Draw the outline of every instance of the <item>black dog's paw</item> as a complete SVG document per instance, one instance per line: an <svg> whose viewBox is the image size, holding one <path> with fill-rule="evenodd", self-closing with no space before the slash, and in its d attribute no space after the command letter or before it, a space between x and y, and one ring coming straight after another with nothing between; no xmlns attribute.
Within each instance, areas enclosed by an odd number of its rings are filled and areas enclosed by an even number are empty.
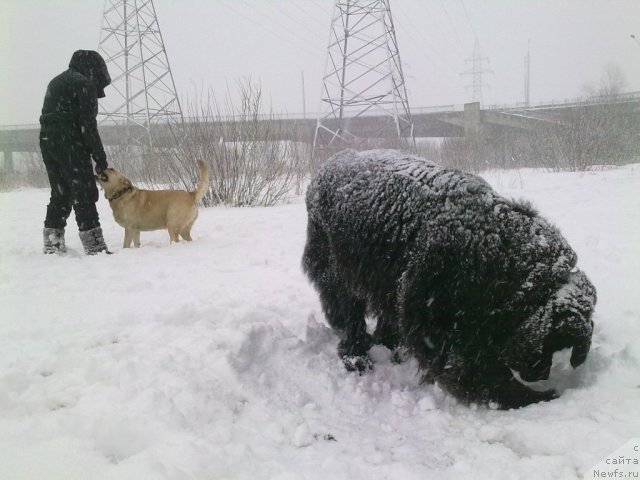
<svg viewBox="0 0 640 480"><path fill-rule="evenodd" d="M368 355L356 356L343 355L342 360L348 372L357 372L361 375L365 372L373 369L373 363Z"/></svg>
<svg viewBox="0 0 640 480"><path fill-rule="evenodd" d="M409 350L404 347L398 347L392 350L391 361L395 364L400 364L408 361L411 356Z"/></svg>
<svg viewBox="0 0 640 480"><path fill-rule="evenodd" d="M372 369L372 362L368 354L369 349L373 346L373 338L369 334L365 334L355 339L344 339L339 342L338 347L338 353L344 364L347 371L356 371L360 373Z"/></svg>

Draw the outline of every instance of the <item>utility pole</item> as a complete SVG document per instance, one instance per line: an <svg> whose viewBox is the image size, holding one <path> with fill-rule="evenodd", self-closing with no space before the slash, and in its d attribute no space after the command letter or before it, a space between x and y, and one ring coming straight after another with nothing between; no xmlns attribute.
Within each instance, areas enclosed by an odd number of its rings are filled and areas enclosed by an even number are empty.
<svg viewBox="0 0 640 480"><path fill-rule="evenodd" d="M525 106L528 107L530 106L530 41L529 39L527 53L525 57Z"/></svg>
<svg viewBox="0 0 640 480"><path fill-rule="evenodd" d="M322 81L321 102L314 137L314 148L319 145L340 146L357 143L364 138L377 138L390 136L413 139L413 127L397 40L391 12L390 0L336 0L331 24L325 71Z"/></svg>
<svg viewBox="0 0 640 480"><path fill-rule="evenodd" d="M466 87L472 89L472 102L483 102L483 89L489 86L483 82L483 75L487 73L493 73L492 71L484 67L484 63L489 61L488 58L482 56L478 39L476 37L474 45L473 56L469 59L465 59L466 62L471 64L471 69L464 72L460 75L471 75L472 79L472 83Z"/></svg>
<svg viewBox="0 0 640 480"><path fill-rule="evenodd" d="M304 71L301 71L301 78L302 96L302 100L303 118L306 119L306 107L305 88L305 84Z"/></svg>
<svg viewBox="0 0 640 480"><path fill-rule="evenodd" d="M172 128L182 125L183 115L155 9L152 0L105 0L100 40L98 50L103 56L112 78L112 82L109 94L100 103L99 119L101 124L124 125L128 126L129 138L133 143L149 147L153 142L152 129L161 126Z"/></svg>

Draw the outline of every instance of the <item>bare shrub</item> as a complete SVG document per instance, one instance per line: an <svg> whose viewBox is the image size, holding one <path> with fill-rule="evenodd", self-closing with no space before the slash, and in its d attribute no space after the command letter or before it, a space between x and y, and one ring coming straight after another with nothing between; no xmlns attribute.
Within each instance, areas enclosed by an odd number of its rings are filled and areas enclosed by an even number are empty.
<svg viewBox="0 0 640 480"><path fill-rule="evenodd" d="M445 139L440 146L439 161L445 165L473 173L491 168L519 168L523 167L544 168L555 171L582 171L605 165L624 165L640 159L640 129L638 125L638 115L632 102L622 102L615 96L601 96L578 102L573 106L562 109L562 115L557 114L552 121L541 121L530 130L505 129L489 131L478 139L456 138Z"/></svg>
<svg viewBox="0 0 640 480"><path fill-rule="evenodd" d="M439 157L439 162L446 166L464 171L476 173L491 168L501 167L506 161L503 150L500 145L500 142L493 138L489 137L482 137L477 139L469 138L459 138L455 137L445 139L440 146Z"/></svg>
<svg viewBox="0 0 640 480"><path fill-rule="evenodd" d="M520 137L522 141L513 145L514 155L518 156L526 166L549 168L553 170L583 171L601 165L621 165L637 161L640 154L640 131L637 126L637 115L630 104L618 103L612 101L596 105L586 103L574 107L566 112L558 124L543 124L530 132L523 133Z"/></svg>
<svg viewBox="0 0 640 480"><path fill-rule="evenodd" d="M205 101L196 99L187 106L187 117L198 119L184 123L179 144L172 152L175 160L171 169L175 180L185 186L192 185L197 175L196 160L203 160L208 165L210 173L210 188L203 200L205 205L223 204L235 206L248 206L252 205L271 206L281 201L294 190L300 191L300 186L309 169L310 148L308 144L298 141L295 131L286 131L282 122L278 122L272 113L263 114L262 93L260 87L247 81L239 83L240 103L239 107L234 104L228 94L223 109L213 96L209 95ZM225 116L222 111L229 112Z"/></svg>
<svg viewBox="0 0 640 480"><path fill-rule="evenodd" d="M14 159L14 169L11 171L2 171L0 174L0 191L7 191L26 187L45 188L49 186L48 176L40 154L35 152L23 152L14 155L19 158Z"/></svg>
<svg viewBox="0 0 640 480"><path fill-rule="evenodd" d="M625 82L621 72L615 65L608 65L605 70L599 88L587 87L585 91L588 96L575 102L573 107L563 109L554 122L541 123L537 128L513 137L509 144L512 154L527 166L543 167L555 170L581 171L603 165L621 165L637 161L640 157L640 129L638 123L637 107L631 96L622 94Z"/></svg>
<svg viewBox="0 0 640 480"><path fill-rule="evenodd" d="M174 172L175 168L172 164L171 149L152 147L147 145L133 144L125 140L121 144L110 146L108 150L108 156L109 166L117 169L137 184L149 189L174 188L179 182Z"/></svg>
<svg viewBox="0 0 640 480"><path fill-rule="evenodd" d="M441 158L441 142L434 142L427 139L427 141L419 141L417 142L415 150L418 155L436 162L442 163Z"/></svg>

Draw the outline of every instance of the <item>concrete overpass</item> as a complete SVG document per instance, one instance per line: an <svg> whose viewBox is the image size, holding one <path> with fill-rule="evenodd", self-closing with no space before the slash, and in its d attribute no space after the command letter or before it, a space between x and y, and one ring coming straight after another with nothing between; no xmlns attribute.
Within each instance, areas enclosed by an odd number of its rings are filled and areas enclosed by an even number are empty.
<svg viewBox="0 0 640 480"><path fill-rule="evenodd" d="M413 108L412 115L415 137L479 137L494 129L514 129L525 130L534 128L542 123L562 125L567 122L571 112L577 109L592 109L608 105L626 105L625 112L632 112L640 126L640 92L632 92L605 98L594 97L581 102L547 103L528 107L521 105L497 105L481 108L479 103L420 108ZM256 118L260 122L267 122L275 139L313 142L316 124L316 115L310 114L305 116L293 114L289 115L267 115ZM13 169L13 152L39 152L38 139L39 126L35 125L0 126L0 150L3 154L5 169ZM387 137L396 135L395 127L390 117L370 115L348 119L349 131L361 137ZM235 117L222 117L208 123L195 119L185 119L190 123L195 124L211 134L212 138L225 138L226 127L233 123L236 127L252 123ZM128 138L130 126L100 125L100 133L104 144L108 146L121 144L123 138ZM171 140L172 136L166 127L159 126L160 133L153 138ZM138 134L142 134L145 130L138 126Z"/></svg>

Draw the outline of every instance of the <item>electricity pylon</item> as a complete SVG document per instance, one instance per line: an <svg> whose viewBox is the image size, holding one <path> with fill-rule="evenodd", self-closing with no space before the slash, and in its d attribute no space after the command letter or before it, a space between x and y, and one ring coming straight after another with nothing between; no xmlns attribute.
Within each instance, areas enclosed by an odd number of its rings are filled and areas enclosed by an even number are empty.
<svg viewBox="0 0 640 480"><path fill-rule="evenodd" d="M160 126L173 128L182 124L183 116L154 5L152 0L105 0L104 14L98 51L103 55L112 79L107 95L100 103L100 124L128 125L130 138L141 145L151 145L153 137L151 133L152 129Z"/></svg>
<svg viewBox="0 0 640 480"><path fill-rule="evenodd" d="M472 89L472 102L483 102L483 89L489 86L483 82L483 74L489 73L493 73L491 70L484 67L484 62L488 62L488 58L482 56L478 39L476 37L474 46L473 57L464 61L471 64L471 69L464 72L460 75L472 75L472 83L466 87Z"/></svg>
<svg viewBox="0 0 640 480"><path fill-rule="evenodd" d="M391 13L390 0L336 0L332 19L325 71L322 84L321 105L314 136L314 145L333 145L357 143L358 139L366 137L386 137L391 136L413 138L413 128L400 55Z"/></svg>

